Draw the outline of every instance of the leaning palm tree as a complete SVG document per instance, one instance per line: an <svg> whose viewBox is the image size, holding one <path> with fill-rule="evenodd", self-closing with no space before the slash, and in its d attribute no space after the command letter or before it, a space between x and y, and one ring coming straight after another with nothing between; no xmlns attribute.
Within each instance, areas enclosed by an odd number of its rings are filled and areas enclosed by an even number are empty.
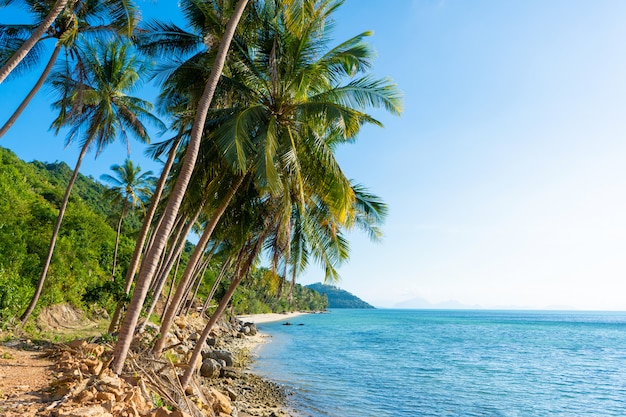
<svg viewBox="0 0 626 417"><path fill-rule="evenodd" d="M69 0L57 0L48 13L23 43L9 56L4 64L0 69L0 85L7 77L27 56L31 51L35 45L48 30L63 10L67 4ZM12 0L6 0L0 2L0 6L4 6L12 3ZM7 42L10 44L16 42Z"/></svg>
<svg viewBox="0 0 626 417"><path fill-rule="evenodd" d="M115 34L126 37L130 37L138 19L136 7L131 1L123 0L74 0L67 4L48 29L36 38L37 42L42 43L48 40L55 40L55 45L52 54L40 76L35 84L15 111L0 129L0 138L9 130L41 88L49 76L60 53L64 49L67 55L77 59L81 58L77 48L86 37L92 38L98 36ZM10 61L17 53L10 55L11 46L15 46L24 36L29 36L27 43L31 41L38 33L37 23L30 25L0 25L0 50L4 50L0 56L8 55ZM36 0L21 0L20 2L30 11L36 22L47 21L51 13L58 8L61 1L53 4L50 0L46 1ZM31 53L30 66L37 62L41 47Z"/></svg>
<svg viewBox="0 0 626 417"><path fill-rule="evenodd" d="M34 309L42 290L49 268L60 228L72 188L84 157L88 151L94 149L97 157L106 146L116 140L118 136L127 144L129 133L145 143L150 140L145 121L159 128L164 129L162 122L151 113L152 105L147 101L128 95L139 83L146 69L135 57L129 44L116 41L110 43L96 42L81 49L81 76L76 78L64 71L56 74L52 84L60 99L54 103L60 114L52 124L57 133L62 127L69 127L69 132L65 140L68 145L80 136L81 150L71 178L68 184L53 231L48 252L36 290L29 306L21 318L22 322L26 321Z"/></svg>
<svg viewBox="0 0 626 417"><path fill-rule="evenodd" d="M326 201L338 225L344 223L354 203L354 193L335 160L333 150L336 143L327 141L326 137L339 138L344 142L352 141L363 124L378 122L361 110L366 107L383 107L396 114L400 108L399 94L391 82L366 77L353 78L346 84L339 83L358 75L369 67L372 56L371 51L363 41L364 33L325 52L328 39L324 29L338 3L333 1L288 0L258 4L254 11L257 21L246 21L246 28L235 37L231 60L225 68L221 86L223 94L219 103L224 108L210 111L213 118L206 124L213 128L204 144L214 143L234 172L251 174L261 194L273 199L288 194L286 214L294 200L305 206L307 198L314 200L307 185L316 171L335 175L334 190ZM194 88L207 76L203 65L207 58L196 54L167 77L164 96L176 105L187 100L191 102L200 95ZM281 229L271 232L280 237L278 249L287 247L288 221L283 221ZM170 314L162 323L161 334L166 334L173 319ZM193 14L194 2L189 1L187 11L194 16L202 15L200 8ZM153 349L158 353L163 346L160 339ZM163 42L154 42L152 48L160 48ZM228 99L228 94L237 99Z"/></svg>
<svg viewBox="0 0 626 417"><path fill-rule="evenodd" d="M133 296L119 334L119 338L114 351L114 359L110 366L117 375L121 373L141 311L142 306L150 285L150 280L157 268L159 259L165 247L176 218L195 165L206 118L217 84L222 72L231 41L238 23L249 0L238 0L225 28L218 47L215 61L201 98L198 104L193 125L182 168L177 179L167 204L161 225L156 232L154 243L144 258Z"/></svg>
<svg viewBox="0 0 626 417"><path fill-rule="evenodd" d="M119 220L117 226L117 230L113 260L112 273L112 277L115 276L119 243L123 220L127 213L143 206L150 196L154 187L155 179L152 171L141 172L141 166L133 164L131 160L127 158L123 165L113 164L110 169L117 175L103 174L100 178L112 185L107 191L114 203L122 205Z"/></svg>

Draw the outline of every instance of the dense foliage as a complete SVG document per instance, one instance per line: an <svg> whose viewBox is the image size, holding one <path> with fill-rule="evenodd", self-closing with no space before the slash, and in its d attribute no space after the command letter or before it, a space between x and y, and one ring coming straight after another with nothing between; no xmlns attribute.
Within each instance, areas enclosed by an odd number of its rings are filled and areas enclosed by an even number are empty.
<svg viewBox="0 0 626 417"><path fill-rule="evenodd" d="M141 315L151 318L162 311L159 334L151 349L157 357L162 354L175 317L195 309L207 309L211 316L187 361L196 363L211 329L229 305L233 313L261 312L325 308L328 298L295 284L298 276L314 261L324 269L327 283L338 280L337 268L350 257L346 232L359 228L376 241L388 208L381 199L345 175L334 155L337 147L354 142L364 125L383 126L369 112L378 108L399 116L402 105L401 94L391 80L370 75L374 51L366 41L370 31L336 43L331 36L335 13L342 0L181 0L178 4L187 20L185 28L161 22L138 23L138 7L131 1L69 1L61 13L28 1L29 11L39 18L51 14L60 39L40 80L47 79L56 97L52 107L59 112L52 126L57 134L62 127L69 128L66 143L80 142L81 152L69 182L62 181L64 166L50 170L44 165L20 167L14 157L7 165L3 186L10 189L16 177L22 188L4 193L15 198L22 217L9 220L15 209L5 200L6 232L15 252L3 269L7 315L29 296L36 271L43 264L33 297L20 319L25 324L46 285L40 306L54 301L57 291L73 303L103 303L110 307L118 299L108 332L119 331L110 368L120 375ZM128 199L107 211L90 187L69 199L83 157L94 150L97 156L107 144L133 136L146 143L149 139L144 121L168 131L152 113L153 104L132 95L150 64L160 88L158 107L171 123L169 139L156 146L154 156L169 154L143 221L122 227ZM49 37L20 25L0 25L0 62L19 58L11 52L29 36L39 43L48 43ZM41 262L48 227L58 211L45 260ZM200 236L193 250L183 251L191 229ZM92 19L101 13L116 24L93 27ZM62 46L67 51L65 62L48 75ZM186 388L195 368L188 365L179 385ZM43 179L30 179L35 169L47 172ZM75 30L61 25L69 18L78 23ZM68 186L59 206L60 182ZM19 285L18 298L12 299L11 285ZM258 266L262 258L270 263L267 269ZM129 196L131 180L121 193ZM369 305L349 303L347 307L365 307ZM31 229L39 227L41 231L31 237ZM34 259L18 261L23 254ZM0 131L10 128L11 120Z"/></svg>
<svg viewBox="0 0 626 417"><path fill-rule="evenodd" d="M120 207L112 204L106 193L107 187L89 177L79 175L73 190L68 210L61 229L61 238L51 266L51 273L42 295L41 306L67 301L77 307L86 308L95 305L111 310L121 294L121 282L133 250L133 235L140 226L140 210L125 217L125 232L121 237L119 260L120 269L113 282L110 275L115 237L115 227ZM20 314L32 295L49 241L53 223L71 170L65 163L24 162L9 150L0 147L0 249L0 323ZM289 306L286 291L278 298L277 286L264 279L269 275L264 268L255 268L236 294L233 303L236 313L279 312L292 309L313 310L326 308L326 299L317 293L297 285L294 290L294 307ZM205 299L215 279L219 261L215 261L205 274L206 278L199 292L200 299ZM182 260L183 266L194 245L187 244ZM218 296L225 291L226 281L217 292Z"/></svg>
<svg viewBox="0 0 626 417"><path fill-rule="evenodd" d="M18 314L28 302L34 290L48 246L52 228L64 190L64 180L70 169L64 164L25 163L9 150L0 148L0 243L0 319L6 320ZM68 301L77 306L85 305L85 297L91 290L111 281L110 268L115 238L115 232L105 218L115 210L102 195L105 187L84 176L80 176L76 193L72 195L62 229L57 251L53 257L50 274L43 294L42 305ZM128 262L134 241L125 235L120 245L121 263ZM89 301L107 302L106 298L115 294L111 293L92 295Z"/></svg>
<svg viewBox="0 0 626 417"><path fill-rule="evenodd" d="M327 297L328 301L328 308L344 308L367 309L371 309L375 307L362 300L349 292L332 285L327 285L320 283L307 285L307 287Z"/></svg>

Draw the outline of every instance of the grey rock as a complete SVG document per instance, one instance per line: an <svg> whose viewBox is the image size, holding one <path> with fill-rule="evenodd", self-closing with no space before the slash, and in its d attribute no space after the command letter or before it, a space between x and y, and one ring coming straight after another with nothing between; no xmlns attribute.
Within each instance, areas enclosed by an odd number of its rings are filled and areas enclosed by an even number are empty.
<svg viewBox="0 0 626 417"><path fill-rule="evenodd" d="M232 353L228 351L222 350L215 350L210 352L208 357L209 357L216 360L222 360L225 362L226 366L230 367L233 366L234 360Z"/></svg>
<svg viewBox="0 0 626 417"><path fill-rule="evenodd" d="M215 360L210 358L206 358L202 363L200 370L200 375L206 378L213 379L219 377L221 372L222 366Z"/></svg>
<svg viewBox="0 0 626 417"><path fill-rule="evenodd" d="M239 369L231 367L222 367L221 372L219 376L233 379L237 379L241 377L241 372Z"/></svg>
<svg viewBox="0 0 626 417"><path fill-rule="evenodd" d="M252 337L253 336L257 334L257 329L256 324L251 322L247 322L244 326L249 328L249 333Z"/></svg>

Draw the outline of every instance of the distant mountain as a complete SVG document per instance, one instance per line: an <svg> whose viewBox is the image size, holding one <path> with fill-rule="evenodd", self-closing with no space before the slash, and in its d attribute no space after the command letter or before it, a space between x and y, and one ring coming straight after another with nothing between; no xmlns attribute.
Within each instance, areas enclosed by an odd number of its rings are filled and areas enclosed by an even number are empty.
<svg viewBox="0 0 626 417"><path fill-rule="evenodd" d="M341 289L335 286L322 284L322 283L311 284L306 286L328 297L328 308L341 308L364 309L373 309L374 307L356 296L347 291Z"/></svg>

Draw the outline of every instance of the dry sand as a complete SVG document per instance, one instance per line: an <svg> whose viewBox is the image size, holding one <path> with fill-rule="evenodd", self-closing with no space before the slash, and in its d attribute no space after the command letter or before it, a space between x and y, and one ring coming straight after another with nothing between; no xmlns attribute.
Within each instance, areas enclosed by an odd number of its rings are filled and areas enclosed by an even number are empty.
<svg viewBox="0 0 626 417"><path fill-rule="evenodd" d="M288 320L301 315L310 314L306 312L291 312L287 313L278 313L258 314L237 316L237 318L243 322L251 322L257 324Z"/></svg>

